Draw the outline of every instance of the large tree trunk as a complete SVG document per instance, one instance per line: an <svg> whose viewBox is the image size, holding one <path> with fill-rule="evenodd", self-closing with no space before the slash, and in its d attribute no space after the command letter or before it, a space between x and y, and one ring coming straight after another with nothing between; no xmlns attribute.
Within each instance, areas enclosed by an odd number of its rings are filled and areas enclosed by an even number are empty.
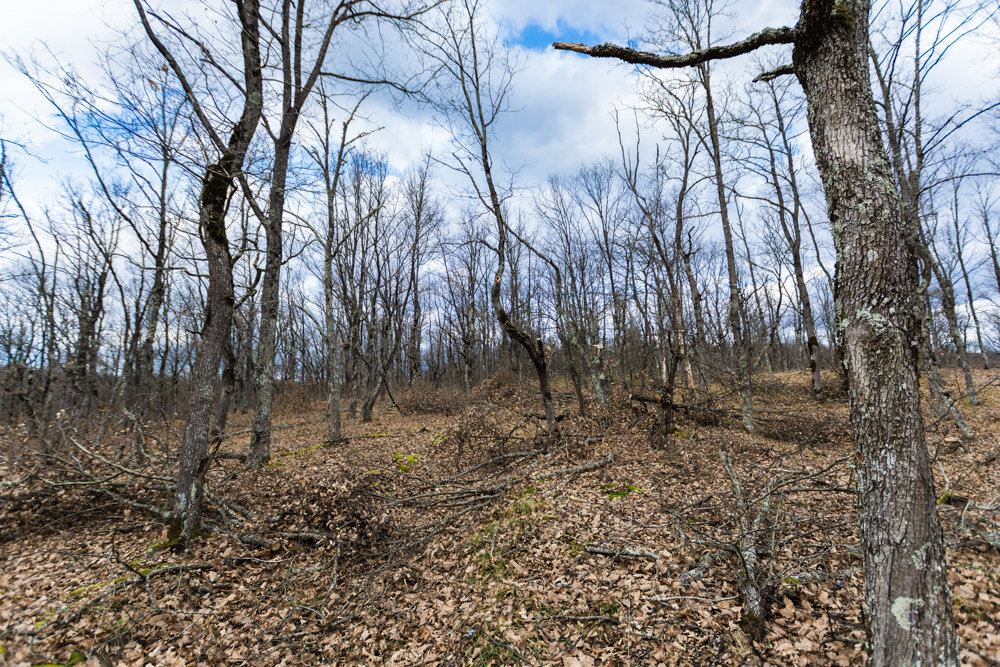
<svg viewBox="0 0 1000 667"><path fill-rule="evenodd" d="M864 587L873 665L957 664L957 647L945 562L945 553L922 422L918 386L917 353L923 304L916 294L916 260L908 248L900 200L881 138L868 76L868 0L804 0L794 52L794 67L808 99L810 132L827 199L839 263L837 279L837 321L843 331L852 425L860 456L858 470L859 516L865 571Z"/></svg>
<svg viewBox="0 0 1000 667"><path fill-rule="evenodd" d="M213 437L225 438L232 398L235 388L235 370L236 360L232 343L231 326L230 333L227 337L223 350L222 361L223 365L222 376L214 409L214 422L211 428L211 433Z"/></svg>
<svg viewBox="0 0 1000 667"><path fill-rule="evenodd" d="M200 525L204 478L208 464L207 452L214 394L214 385L231 327L234 303L231 253L225 229L225 203L233 178L219 162L207 169L202 186L200 213L203 243L208 263L209 283L201 338L192 375L188 416L185 428L172 522L168 530L168 540L185 544L196 535Z"/></svg>

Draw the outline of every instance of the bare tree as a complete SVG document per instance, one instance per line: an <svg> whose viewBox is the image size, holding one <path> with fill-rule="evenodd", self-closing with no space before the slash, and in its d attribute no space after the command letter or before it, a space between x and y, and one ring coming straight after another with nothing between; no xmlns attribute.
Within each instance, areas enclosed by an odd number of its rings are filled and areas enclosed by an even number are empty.
<svg viewBox="0 0 1000 667"><path fill-rule="evenodd" d="M715 186L716 203L722 227L727 269L729 296L727 319L735 357L735 378L741 401L741 415L744 429L753 433L754 426L750 377L751 371L751 353L749 335L744 329L746 315L733 238L733 228L730 218L728 191L730 187L723 169L724 159L721 128L722 113L716 106L716 91L713 86L710 59L692 64L693 72L690 83L698 87L704 107L704 125L695 124L691 127L711 163L711 179ZM671 44L676 43L695 51L714 48L713 22L718 16L713 0L685 0L681 2L658 3L665 9L667 26L657 38ZM668 83L659 87L667 96L677 97Z"/></svg>
<svg viewBox="0 0 1000 667"><path fill-rule="evenodd" d="M948 336L964 373L966 391L973 406L979 403L958 322L954 284L934 251L932 223L929 219L937 179L932 172L942 169L943 149L956 132L996 104L979 109L959 109L944 118L931 120L926 113L927 102L925 91L928 79L954 45L989 19L998 10L987 3L965 3L931 0L913 0L898 7L898 16L887 10L878 30L873 31L870 54L879 89L883 126L894 175L900 191L907 222L910 226L913 246L925 275L921 283L929 286L932 277L940 286L942 311L948 328ZM975 437L940 377L937 358L925 331L922 349L929 384L939 416L950 415L966 440L971 440Z"/></svg>
<svg viewBox="0 0 1000 667"><path fill-rule="evenodd" d="M419 165L407 177L404 186L405 207L409 230L412 235L410 254L409 278L412 292L412 315L406 350L406 376L409 383L423 375L421 341L422 343L423 314L420 297L420 271L425 259L429 240L442 220L443 214L431 190L431 171L432 157L428 153Z"/></svg>
<svg viewBox="0 0 1000 667"><path fill-rule="evenodd" d="M975 328L976 338L985 370L989 370L990 366L989 355L984 340L981 323L975 304L975 300L966 251L966 246L969 233L968 219L963 221L960 194L964 179L964 174L956 174L952 181L950 209L955 256L962 278L965 287L966 305ZM973 386L971 380L967 380L967 385ZM956 160L956 164L961 165L960 161Z"/></svg>
<svg viewBox="0 0 1000 667"><path fill-rule="evenodd" d="M293 140L302 110L322 72L334 32L342 24L356 22L380 10L364 0L341 0L329 14L326 7L321 7L316 15L308 14L306 1L283 0L280 9L274 12L278 26L268 22L267 30L276 37L280 53L281 83L279 126L275 131L265 122L273 142L273 158L264 224L267 248L261 292L259 340L255 379L256 386L253 424L247 459L248 467L259 468L269 460L274 387L275 338L278 315L280 274L283 258L283 225L286 197L287 178ZM319 39L316 45L307 44L308 35L318 25ZM313 45L315 51L312 55L304 50Z"/></svg>
<svg viewBox="0 0 1000 667"><path fill-rule="evenodd" d="M7 140L0 135L0 249L5 249L10 242L11 232L9 222L17 217L12 211L14 207L10 204L13 188L9 181L13 163L11 158Z"/></svg>
<svg viewBox="0 0 1000 667"><path fill-rule="evenodd" d="M783 105L789 104L789 87L773 81L766 82L765 103L759 97L749 104L749 110L754 118L754 129L760 133L760 142L755 142L763 158L756 169L765 176L774 198L765 197L767 203L775 212L781 234L787 245L807 342L807 351L814 395L819 396L822 390L819 357L819 343L810 295L806 282L802 249L802 220L805 214L803 200L800 191L792 135Z"/></svg>
<svg viewBox="0 0 1000 667"><path fill-rule="evenodd" d="M598 296L594 287L601 272L596 244L589 234L593 232L591 225L583 225L587 215L582 209L584 199L578 194L574 196L573 189L579 185L576 180L566 181L551 177L545 191L535 198L535 211L554 235L555 256L562 269L555 299L564 302L558 313L560 326L564 333L566 352L579 358L589 378L594 397L601 406L606 405L610 392L610 385L604 368L602 340L601 336L603 305L598 303ZM571 369L576 367L571 360Z"/></svg>
<svg viewBox="0 0 1000 667"><path fill-rule="evenodd" d="M139 0L134 0L143 28L180 83L195 114L217 153L214 161L205 167L199 198L199 224L201 239L208 262L209 282L200 342L192 375L192 385L171 524L168 530L168 539L184 545L199 531L205 474L211 462L208 450L215 381L224 351L230 340L234 303L232 253L226 231L226 215L233 187L242 172L245 158L261 117L263 102L263 89L260 46L260 21L258 0L236 0L236 7L242 70L238 95L242 98L242 106L238 120L230 126L228 139L222 139L220 124L203 105L181 62L150 22L153 18L173 31L177 28L151 11ZM208 51L202 43L202 54Z"/></svg>
<svg viewBox="0 0 1000 667"><path fill-rule="evenodd" d="M332 134L334 128L332 100L321 81L318 91L319 106L322 112L322 125L312 127L316 138L316 145L308 151L319 168L322 176L325 212L325 226L313 229L313 233L322 245L323 320L322 327L325 347L328 401L330 416L329 441L336 443L342 440L341 404L343 377L341 358L340 330L336 311L335 256L342 244L348 237L347 230L340 230L339 194L345 163L353 144L363 137L364 133L349 138L350 129L366 96L362 97L353 107L342 122L339 139Z"/></svg>
<svg viewBox="0 0 1000 667"><path fill-rule="evenodd" d="M480 202L496 223L497 244L494 248L498 261L491 290L491 302L498 321L505 334L524 349L536 369L548 432L553 435L557 430L545 345L540 336L534 337L517 324L500 299L510 246L509 238L511 229L506 218L505 205L494 177L490 145L491 136L501 113L506 109L513 72L510 61L504 61L499 43L485 37L480 14L482 10L480 0L462 0L444 11L440 26L428 28L428 56L433 62L440 91L440 106L452 121L456 135L463 140L462 154L454 154L458 167L468 178ZM474 175L473 168L481 172L481 178Z"/></svg>
<svg viewBox="0 0 1000 667"><path fill-rule="evenodd" d="M462 385L466 391L467 401L471 401L471 392L474 381L486 374L488 363L488 346L490 342L487 314L490 308L487 287L491 270L484 240L486 233L475 212L470 210L464 214L465 219L453 235L447 236L439 228L438 250L444 271L438 284L439 300L444 312L440 335L450 341L454 347L453 359L458 367Z"/></svg>
<svg viewBox="0 0 1000 667"><path fill-rule="evenodd" d="M38 58L30 62L15 58L14 63L49 103L64 129L56 129L61 135L79 146L90 169L98 193L130 232L142 252L133 269L139 273L132 316L125 321L129 329L124 363L128 366L126 395L138 421L149 414L154 383L152 370L154 342L159 330L168 274L169 255L177 227L175 191L178 180L176 166L188 134L186 101L170 80L170 73L159 65L141 45L131 44L117 52L104 54L100 63L105 91L86 84L75 71L56 62L47 69Z"/></svg>

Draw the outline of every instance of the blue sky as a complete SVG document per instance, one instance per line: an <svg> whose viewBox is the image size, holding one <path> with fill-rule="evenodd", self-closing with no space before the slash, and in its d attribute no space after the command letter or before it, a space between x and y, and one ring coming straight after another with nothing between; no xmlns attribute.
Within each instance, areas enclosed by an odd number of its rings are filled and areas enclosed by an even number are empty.
<svg viewBox="0 0 1000 667"><path fill-rule="evenodd" d="M545 51L554 41L577 42L591 44L607 41L608 37L589 30L579 28L560 18L555 28L547 28L537 23L531 23L518 32L516 36L510 42L525 49L530 50Z"/></svg>
<svg viewBox="0 0 1000 667"><path fill-rule="evenodd" d="M522 110L505 118L496 140L497 158L528 181L544 180L549 174L567 171L617 149L613 110L628 103L635 91L632 69L609 62L600 62L549 48L552 41L600 42L623 39L643 23L647 7L646 0L508 0L488 0L487 7L501 35L520 52L523 69L515 81L512 108ZM116 28L136 21L131 0L47 0L43 3L15 3L0 22L0 52L26 56L46 42L64 63L71 63L84 78L97 76L96 57L103 44L116 41ZM52 126L51 111L26 79L0 57L0 130L5 138L22 141L39 160L23 155L18 157L19 189L31 199L41 202L67 174L87 175L87 168L72 169L76 147L57 138L37 121L45 118ZM391 102L372 99L367 104L368 116L382 129L369 139L375 149L385 152L394 170L401 171L418 160L427 148L447 151L448 138L429 110L410 109L402 113ZM215 5L227 0L150 0L175 16L208 16L202 4Z"/></svg>

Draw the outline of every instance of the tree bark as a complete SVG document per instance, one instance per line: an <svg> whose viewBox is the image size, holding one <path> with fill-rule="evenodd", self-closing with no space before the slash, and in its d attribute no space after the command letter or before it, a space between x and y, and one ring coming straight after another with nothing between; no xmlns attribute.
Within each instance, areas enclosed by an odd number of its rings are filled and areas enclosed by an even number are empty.
<svg viewBox="0 0 1000 667"><path fill-rule="evenodd" d="M274 387L275 338L279 303L280 272L282 261L282 229L287 173L291 144L298 113L286 110L275 146L275 151L268 204L268 218L265 230L266 244L265 267L261 288L260 313L260 323L255 381L256 389L251 439L247 456L247 467L259 468L269 461Z"/></svg>
<svg viewBox="0 0 1000 667"><path fill-rule="evenodd" d="M320 75L334 30L341 23L354 15L354 3L339 3L324 24L313 64L307 71L303 71L303 32L311 25L305 14L305 2L294 3L290 0L283 0L281 15L282 22L280 39L282 76L281 117L279 131L274 137L274 155L267 209L265 270L261 290L261 316L256 374L256 391L251 440L247 457L248 468L259 468L269 460L274 389L274 363L283 236L282 227L286 195L287 176L292 142L302 109Z"/></svg>
<svg viewBox="0 0 1000 667"><path fill-rule="evenodd" d="M195 536L200 526L204 478L209 462L207 455L215 380L228 338L231 334L234 301L231 251L226 233L226 217L228 197L234 182L241 171L246 154L261 117L263 97L259 44L259 0L238 0L245 98L240 118L233 127L228 142L220 147L219 160L207 166L202 181L199 202L199 225L209 271L209 282L200 343L191 377L191 390L172 516L167 535L168 540L184 546ZM197 99L173 56L151 28L144 8L135 0L135 4L145 31L180 80L190 101L196 105ZM218 140L206 117L197 106L196 111L207 130Z"/></svg>
<svg viewBox="0 0 1000 667"><path fill-rule="evenodd" d="M810 132L828 204L838 259L837 294L837 325L843 330L852 425L861 460L858 466L859 516L865 572L864 588L873 665L958 664L957 647L946 568L945 553L920 409L917 363L922 305L914 290L917 284L917 263L909 248L900 199L881 138L868 76L868 0L804 0L793 56L795 70L807 96Z"/></svg>

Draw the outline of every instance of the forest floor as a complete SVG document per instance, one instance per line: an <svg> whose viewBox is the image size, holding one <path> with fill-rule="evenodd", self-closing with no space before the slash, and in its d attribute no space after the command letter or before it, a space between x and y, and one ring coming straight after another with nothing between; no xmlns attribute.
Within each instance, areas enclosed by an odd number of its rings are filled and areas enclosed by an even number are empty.
<svg viewBox="0 0 1000 667"><path fill-rule="evenodd" d="M106 485L53 486L37 479L0 489L0 664L467 665L547 664L564 665L856 665L864 662L860 564L852 467L854 453L844 397L813 399L803 374L783 374L755 386L758 434L744 434L723 399L715 420L678 415L672 436L660 437L653 408L617 395L614 407L579 417L571 393L559 393L561 439L545 437L536 395L510 375L494 378L473 392L468 410L464 393L434 396L420 389L394 393L407 413L384 403L371 424L345 421L346 443L326 444L322 404L288 400L277 413L271 464L260 472L246 472L238 460L221 458L209 474L211 497L205 514L211 528L182 554L163 547L163 522L127 502L169 506L168 494L156 473L136 484L110 472ZM964 448L944 425L928 417L928 439L947 539L951 581L964 665L1000 665L1000 387L1000 373L980 373L981 406L961 404L979 438ZM741 629L741 605L732 548L752 536L758 553L757 578L770 610L763 639L752 643ZM248 416L234 415L223 451L237 454L246 448ZM15 479L9 464L19 436L12 430L0 433L8 467L0 467L0 478ZM179 423L146 442L152 452L178 440Z"/></svg>

